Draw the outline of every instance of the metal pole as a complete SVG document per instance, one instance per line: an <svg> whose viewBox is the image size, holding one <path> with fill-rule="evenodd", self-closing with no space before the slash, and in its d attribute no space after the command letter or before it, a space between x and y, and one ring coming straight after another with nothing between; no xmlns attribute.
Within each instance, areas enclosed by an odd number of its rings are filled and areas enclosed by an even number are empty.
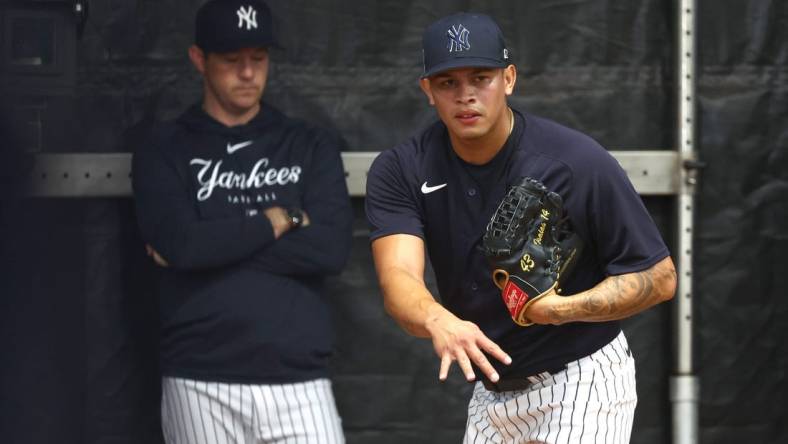
<svg viewBox="0 0 788 444"><path fill-rule="evenodd" d="M693 367L692 261L693 245L694 197L696 188L698 171L702 165L697 160L695 146L695 28L696 0L678 0L677 52L678 56L677 79L678 88L677 103L678 120L677 125L677 147L681 163L677 213L678 233L678 291L676 301L675 326L676 330L675 345L675 367L670 383L672 410L672 432L674 444L698 444L698 418L699 382Z"/></svg>

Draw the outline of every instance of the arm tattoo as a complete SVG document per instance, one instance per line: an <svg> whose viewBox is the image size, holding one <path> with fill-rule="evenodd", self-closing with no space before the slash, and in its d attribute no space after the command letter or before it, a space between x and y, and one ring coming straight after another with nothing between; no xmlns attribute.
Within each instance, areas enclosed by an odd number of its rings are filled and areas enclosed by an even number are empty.
<svg viewBox="0 0 788 444"><path fill-rule="evenodd" d="M561 322L576 321L603 321L621 319L631 316L672 297L675 288L676 274L671 261L663 260L647 270L608 277L597 285L587 291L568 298L552 309L552 316Z"/></svg>

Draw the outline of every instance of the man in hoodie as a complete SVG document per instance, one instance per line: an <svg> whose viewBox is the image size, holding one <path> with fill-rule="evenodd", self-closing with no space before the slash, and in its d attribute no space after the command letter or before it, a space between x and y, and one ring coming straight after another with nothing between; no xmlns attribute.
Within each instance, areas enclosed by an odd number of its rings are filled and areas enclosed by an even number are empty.
<svg viewBox="0 0 788 444"><path fill-rule="evenodd" d="M189 48L189 57L203 79L203 99L175 121L156 126L148 142L136 150L133 162L133 185L139 226L150 256L160 268L159 290L160 298L162 392L161 415L167 443L253 443L262 442L343 443L344 438L328 375L328 360L332 352L332 330L323 283L325 276L340 272L350 254L352 214L341 160L339 139L325 131L286 116L261 100L269 68L269 47L276 45L269 8L259 0L209 0L196 15L195 44Z"/></svg>

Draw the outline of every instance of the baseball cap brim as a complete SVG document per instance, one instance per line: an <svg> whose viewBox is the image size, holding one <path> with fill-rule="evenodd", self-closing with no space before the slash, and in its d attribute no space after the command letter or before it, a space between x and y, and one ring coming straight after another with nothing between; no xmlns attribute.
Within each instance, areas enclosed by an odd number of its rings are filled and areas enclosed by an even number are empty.
<svg viewBox="0 0 788 444"><path fill-rule="evenodd" d="M432 66L430 70L424 72L421 78L426 78L452 69L463 68L506 68L510 63L503 62L496 60L486 58L472 57L456 57Z"/></svg>
<svg viewBox="0 0 788 444"><path fill-rule="evenodd" d="M283 50L284 48L275 41L262 41L249 39L249 41L217 41L210 44L197 45L205 52L222 53L237 51L244 48L271 48Z"/></svg>

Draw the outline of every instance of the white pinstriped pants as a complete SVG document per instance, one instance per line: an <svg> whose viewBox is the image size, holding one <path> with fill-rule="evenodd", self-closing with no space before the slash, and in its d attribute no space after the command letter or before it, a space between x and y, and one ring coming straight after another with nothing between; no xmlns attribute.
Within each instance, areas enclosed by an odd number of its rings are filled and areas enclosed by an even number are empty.
<svg viewBox="0 0 788 444"><path fill-rule="evenodd" d="M464 444L498 443L521 444L545 443L550 444L625 444L629 442L637 399L635 380L635 364L623 332L595 353L568 364L565 370L551 375L547 374L529 378L533 383L527 390L496 393L487 390L481 383L477 383L469 403Z"/></svg>
<svg viewBox="0 0 788 444"><path fill-rule="evenodd" d="M162 381L162 401L161 406L162 424L165 440L168 444L344 444L344 437L329 379L321 379L294 384L264 385L231 384L165 377Z"/></svg>

